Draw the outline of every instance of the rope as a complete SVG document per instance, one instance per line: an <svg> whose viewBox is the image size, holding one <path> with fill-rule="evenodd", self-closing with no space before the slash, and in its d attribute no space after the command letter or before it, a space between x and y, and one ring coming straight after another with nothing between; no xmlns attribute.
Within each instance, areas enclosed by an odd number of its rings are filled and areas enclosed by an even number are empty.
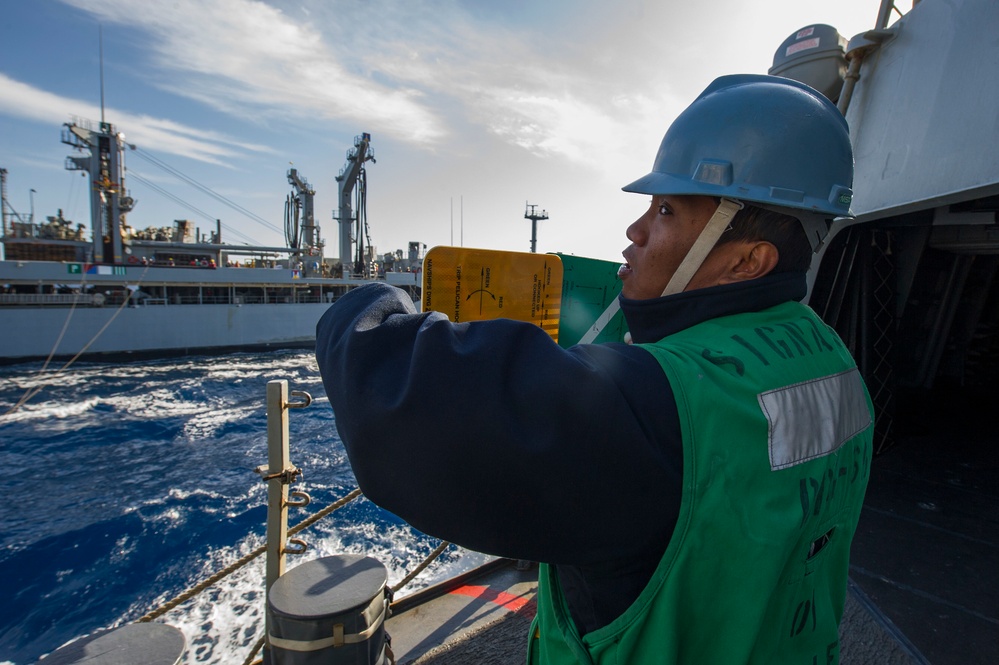
<svg viewBox="0 0 999 665"><path fill-rule="evenodd" d="M137 622L148 622L160 617L215 583L234 572L265 552L268 547L265 543L227 567L203 581L140 618ZM360 489L356 489L344 497L288 530L288 536L294 535L306 528L327 515L357 498L361 493Z"/></svg>
<svg viewBox="0 0 999 665"><path fill-rule="evenodd" d="M71 365L99 338L126 306L132 297L132 292L126 288L126 294L121 304L110 318L92 338L82 347L80 351L56 372L56 374L66 369ZM147 265L137 280L137 287L142 285L143 280L150 267Z"/></svg>
<svg viewBox="0 0 999 665"><path fill-rule="evenodd" d="M431 563L438 558L451 543L447 541L443 541L429 556L402 580L390 589L393 594L410 582Z"/></svg>
<svg viewBox="0 0 999 665"><path fill-rule="evenodd" d="M356 489L338 501L301 522L288 530L288 536L295 535L330 513L346 505L361 495L361 489Z"/></svg>
<svg viewBox="0 0 999 665"><path fill-rule="evenodd" d="M54 381L56 377L71 366L103 333L118 316L131 299L132 293L126 287L126 295L121 304L107 321L78 353L52 374L50 379L45 383L33 389L29 389L16 404L3 414L7 416L13 413ZM44 364L37 374L43 373L54 355L67 329L76 307L77 299L74 300L61 332ZM141 285L149 266L147 266L139 278L137 284ZM81 287L86 283L85 276L81 280Z"/></svg>
<svg viewBox="0 0 999 665"><path fill-rule="evenodd" d="M242 665L251 665L255 657L260 650L264 644L265 640L265 636L261 636L256 643L244 661Z"/></svg>
<svg viewBox="0 0 999 665"><path fill-rule="evenodd" d="M266 551L266 544L259 547L216 574L177 596L160 607L140 618L137 622L148 622L158 618L182 603L196 595L206 588L212 585L248 563L258 556Z"/></svg>
<svg viewBox="0 0 999 665"><path fill-rule="evenodd" d="M50 353L36 374L41 375L48 367L65 334L76 308L79 298L74 297L71 307L61 330L56 340ZM4 415L9 415L17 410L41 390L41 388L28 389L15 405L10 408ZM81 280L81 290L86 283L85 274Z"/></svg>
<svg viewBox="0 0 999 665"><path fill-rule="evenodd" d="M212 190L191 177L186 175L145 150L136 148L134 153L148 162L164 170L225 205L241 213L250 219L280 234L284 230L222 195Z"/></svg>
<svg viewBox="0 0 999 665"><path fill-rule="evenodd" d="M49 354L38 373L40 374L47 369L57 350L68 328L80 297L74 297L71 307L61 330ZM76 296L82 296L86 281L85 274L81 278L81 283L80 287L81 293L76 294Z"/></svg>

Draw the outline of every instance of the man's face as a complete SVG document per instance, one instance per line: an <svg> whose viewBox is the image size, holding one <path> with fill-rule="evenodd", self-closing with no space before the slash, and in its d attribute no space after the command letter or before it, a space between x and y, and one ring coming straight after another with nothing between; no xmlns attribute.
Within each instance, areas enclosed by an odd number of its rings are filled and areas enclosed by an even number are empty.
<svg viewBox="0 0 999 665"><path fill-rule="evenodd" d="M628 227L626 234L632 244L622 252L626 262L617 273L622 280L622 294L628 299L648 299L660 297L665 287L687 253L717 208L716 200L703 196L665 196L653 196L648 211ZM691 290L714 285L710 255L703 266L695 275L685 290Z"/></svg>

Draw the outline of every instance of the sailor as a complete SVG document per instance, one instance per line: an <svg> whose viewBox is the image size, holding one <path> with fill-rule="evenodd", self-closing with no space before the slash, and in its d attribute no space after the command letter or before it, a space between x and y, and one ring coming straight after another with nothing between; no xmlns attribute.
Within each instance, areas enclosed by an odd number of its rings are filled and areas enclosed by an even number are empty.
<svg viewBox="0 0 999 665"><path fill-rule="evenodd" d="M873 422L872 404L852 358L840 338L804 304L807 268L828 232L828 219L850 215L853 162L846 122L830 102L806 85L775 77L740 74L716 79L668 128L650 172L623 189L652 197L647 212L627 228L620 301L634 344L581 344L563 351L537 326L505 320L451 324L442 313L416 313L406 293L380 283L353 290L336 302L317 324L317 358L336 423L360 487L369 498L429 534L494 555L540 562L537 616L529 635L529 663L837 663L838 627L845 603L849 550L869 476Z"/></svg>

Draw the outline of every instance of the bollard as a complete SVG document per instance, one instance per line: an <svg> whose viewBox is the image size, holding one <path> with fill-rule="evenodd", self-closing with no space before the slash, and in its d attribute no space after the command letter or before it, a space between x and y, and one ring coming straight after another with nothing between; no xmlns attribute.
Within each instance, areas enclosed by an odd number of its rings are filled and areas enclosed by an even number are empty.
<svg viewBox="0 0 999 665"><path fill-rule="evenodd" d="M386 568L374 558L352 555L337 555L306 562L287 572L274 583L268 595L267 610L269 626L267 662L272 665L385 665L388 640L384 625L389 606Z"/></svg>
<svg viewBox="0 0 999 665"><path fill-rule="evenodd" d="M180 660L186 644L183 635L177 628L165 624L148 622L123 625L117 628L104 631L70 643L63 646L41 661L45 665L122 665L126 664L161 665L176 665Z"/></svg>

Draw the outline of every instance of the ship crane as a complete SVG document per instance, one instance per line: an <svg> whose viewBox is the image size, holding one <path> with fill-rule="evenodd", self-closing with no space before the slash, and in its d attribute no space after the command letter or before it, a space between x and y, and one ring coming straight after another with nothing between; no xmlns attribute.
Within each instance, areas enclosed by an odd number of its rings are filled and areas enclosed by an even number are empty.
<svg viewBox="0 0 999 665"><path fill-rule="evenodd" d="M367 263L364 258L364 242L361 234L366 235L366 175L362 164L369 160L374 163L375 159L370 146L371 135L366 132L354 138L354 147L348 151L346 164L336 178L338 185L338 211L335 217L339 223L339 231L340 263L344 270L350 270L353 265L353 273L367 277ZM357 217L353 213L352 196L356 186ZM355 237L357 244L356 258L351 256Z"/></svg>
<svg viewBox="0 0 999 665"><path fill-rule="evenodd" d="M287 198L285 208L285 237L289 247L297 250L296 256L309 256L312 260L305 262L306 270L309 270L309 265L316 260L322 263L322 242L319 234L319 230L315 223L314 210L315 189L302 177L298 173L296 169L292 168L288 172L288 180L295 190Z"/></svg>

